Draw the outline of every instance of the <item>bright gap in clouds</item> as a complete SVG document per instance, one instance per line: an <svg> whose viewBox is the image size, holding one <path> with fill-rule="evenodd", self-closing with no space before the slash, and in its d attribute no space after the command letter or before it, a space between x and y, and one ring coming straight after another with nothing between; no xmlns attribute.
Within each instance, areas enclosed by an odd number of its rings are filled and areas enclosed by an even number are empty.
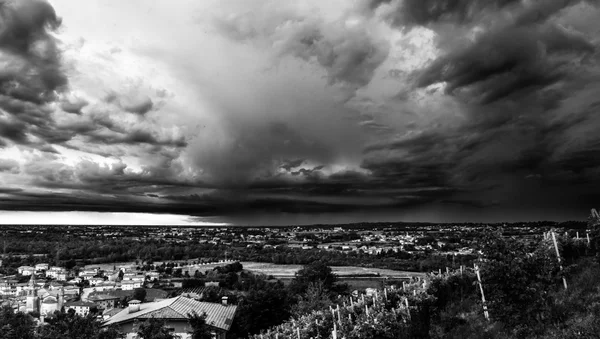
<svg viewBox="0 0 600 339"><path fill-rule="evenodd" d="M170 225L193 226L226 226L230 224L226 223L214 222L206 221L198 221L198 218L193 218L185 215L163 214L139 213L117 213L72 211L68 212L48 212L26 211L0 211L0 224L11 225L9 224L46 225Z"/></svg>

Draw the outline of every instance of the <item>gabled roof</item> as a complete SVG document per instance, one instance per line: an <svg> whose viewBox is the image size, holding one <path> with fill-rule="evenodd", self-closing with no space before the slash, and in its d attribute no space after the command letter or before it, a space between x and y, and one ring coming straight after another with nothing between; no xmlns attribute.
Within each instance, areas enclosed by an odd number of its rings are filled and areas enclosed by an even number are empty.
<svg viewBox="0 0 600 339"><path fill-rule="evenodd" d="M151 318L173 319L188 320L187 314L195 312L199 314L206 313L206 324L227 331L230 329L237 307L236 305L223 305L218 303L202 302L187 298L182 296L151 303L144 303L140 304L140 310L132 313L126 308L106 321L104 326L122 323L137 319L141 320Z"/></svg>

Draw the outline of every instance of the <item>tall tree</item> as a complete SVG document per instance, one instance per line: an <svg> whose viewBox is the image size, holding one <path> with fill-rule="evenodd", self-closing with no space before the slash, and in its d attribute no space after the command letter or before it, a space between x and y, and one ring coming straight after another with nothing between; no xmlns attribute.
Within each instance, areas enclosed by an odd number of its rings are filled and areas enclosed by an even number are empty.
<svg viewBox="0 0 600 339"><path fill-rule="evenodd" d="M83 317L73 312L60 312L56 311L51 317L46 318L46 324L38 328L39 337L46 339L77 339L81 338L100 339L113 339L124 338L124 334L119 331L117 327L112 327L104 328L99 320L93 314Z"/></svg>
<svg viewBox="0 0 600 339"><path fill-rule="evenodd" d="M301 296L298 301L292 308L292 314L297 317L299 317L305 314L315 310L321 310L326 308L332 304L331 300L321 281L314 283L310 283L306 293Z"/></svg>
<svg viewBox="0 0 600 339"><path fill-rule="evenodd" d="M142 302L144 302L147 294L145 289L143 288L135 288L133 294L133 299L138 300Z"/></svg>
<svg viewBox="0 0 600 339"><path fill-rule="evenodd" d="M174 334L169 329L165 327L165 321L160 319L150 318L140 325L137 334L140 338L145 339L176 339L179 337Z"/></svg>
<svg viewBox="0 0 600 339"><path fill-rule="evenodd" d="M188 321L192 329L189 333L192 335L192 339L211 339L212 337L211 331L210 327L206 323L206 313L200 314L194 312L188 315Z"/></svg>
<svg viewBox="0 0 600 339"><path fill-rule="evenodd" d="M315 261L307 265L306 265L300 270L296 274L290 285L290 290L296 294L301 294L306 292L310 284L313 283L321 282L324 290L330 291L337 280L337 276L333 273L331 268L321 261Z"/></svg>
<svg viewBox="0 0 600 339"><path fill-rule="evenodd" d="M30 315L20 312L15 313L12 307L8 306L5 306L0 309L0 336L4 339L35 339L35 324L34 320Z"/></svg>

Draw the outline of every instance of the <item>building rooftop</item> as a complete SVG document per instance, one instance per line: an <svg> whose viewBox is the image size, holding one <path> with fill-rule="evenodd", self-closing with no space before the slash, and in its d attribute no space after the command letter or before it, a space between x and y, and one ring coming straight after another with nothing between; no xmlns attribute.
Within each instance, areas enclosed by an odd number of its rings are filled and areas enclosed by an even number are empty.
<svg viewBox="0 0 600 339"><path fill-rule="evenodd" d="M76 302L69 302L65 304L65 307L78 307L76 306L83 307L93 307L98 306L94 303L90 302L78 301L74 301Z"/></svg>
<svg viewBox="0 0 600 339"><path fill-rule="evenodd" d="M111 317L117 314L123 310L124 309L118 308L114 308L104 311L102 315L105 316Z"/></svg>
<svg viewBox="0 0 600 339"><path fill-rule="evenodd" d="M188 314L195 312L198 314L206 313L206 324L223 330L228 331L232 323L237 307L236 305L224 305L217 303L201 302L181 296L151 303L141 303L139 311L130 313L128 308L125 309L107 320L104 326L121 323L136 319L160 318L165 319L175 319L188 320Z"/></svg>

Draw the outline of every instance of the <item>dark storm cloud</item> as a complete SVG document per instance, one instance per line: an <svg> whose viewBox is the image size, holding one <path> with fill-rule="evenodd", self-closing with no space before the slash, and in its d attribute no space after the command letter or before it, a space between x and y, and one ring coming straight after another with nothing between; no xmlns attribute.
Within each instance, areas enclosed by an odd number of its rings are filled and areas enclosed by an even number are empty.
<svg viewBox="0 0 600 339"><path fill-rule="evenodd" d="M58 28L61 23L52 6L46 1L25 0L21 1L0 1L0 61L3 65L0 75L0 108L4 113L0 120L0 136L20 145L31 145L45 152L57 152L47 143L60 143L71 139L55 130L55 125L49 105L57 99L57 94L67 87L67 78L61 62L61 52L54 37L50 33Z"/></svg>
<svg viewBox="0 0 600 339"><path fill-rule="evenodd" d="M534 204L536 200L555 206L575 206L574 195L589 195L597 189L599 164L593 154L599 150L600 140L593 131L600 128L600 121L594 113L599 102L591 93L600 91L600 60L598 53L597 27L589 23L575 25L574 16L567 17L568 12L587 11L599 13L595 2L571 1L546 1L532 2L406 1L402 2L378 1L373 7L387 3L392 5L381 13L395 15L392 24L399 28L423 25L437 31L437 43L444 53L426 67L416 72L416 88L423 88L435 84L443 84L446 95L455 97L461 104L464 119L459 123L429 129L416 135L379 141L366 147L363 167L369 170L374 178L384 178L391 182L402 182L406 185L442 187L451 195L434 197L450 204L488 207L502 204L514 206L519 203ZM477 25L480 32L471 40L451 35L462 35ZM546 198L564 189L565 195ZM576 194L570 185L580 185Z"/></svg>
<svg viewBox="0 0 600 339"><path fill-rule="evenodd" d="M71 210L176 213L196 215L240 215L256 213L312 214L402 209L439 203L445 206L481 209L523 205L574 206L599 196L600 153L598 83L600 76L597 31L569 24L565 13L582 1L468 1L464 0L416 1L370 0L371 15L367 18L344 17L332 22L302 14L232 16L219 27L235 40L256 43L278 61L293 56L292 68L303 60L322 71L305 83L295 80L308 74L305 69L278 78L260 68L240 69L231 80L209 79L207 87L191 87L206 97L216 116L191 140L154 126L161 99L147 97L136 87L130 92L113 92L95 104L74 96L62 97L60 54L46 30L30 29L34 48L21 49L0 44L15 71L0 72L0 106L6 113L0 119L0 140L41 150L40 158L22 164L0 163L0 172L22 172L41 193L0 188L2 206L8 209ZM356 100L379 90L373 78L387 61L391 42L377 36L385 30L380 16L395 29L407 31L421 25L435 31L436 60L414 72L393 70L394 81L416 80L405 88L386 118L377 111L388 103L370 102L373 110L352 118L351 101L340 109L309 89L324 84L313 79L322 75L337 89L350 89L348 96ZM64 163L53 144L79 150L93 149L95 155L139 157L140 163L131 168L122 162L106 164L86 159L73 166ZM38 19L47 30L56 27L47 11L21 17ZM257 75L264 72L268 86L246 80ZM423 95L426 109L411 106L416 95ZM52 107L59 107L64 113L52 120ZM34 54L46 50L47 60ZM353 130L343 121L352 119ZM391 127L388 122L405 119ZM290 91L310 93L297 96ZM54 69L43 79L46 69ZM261 62L249 55L247 60Z"/></svg>
<svg viewBox="0 0 600 339"><path fill-rule="evenodd" d="M291 171L290 173L295 176L302 175L306 176L310 176L314 174L315 172L319 171L325 167L322 165L319 166L316 166L312 168L302 168L296 171Z"/></svg>
<svg viewBox="0 0 600 339"><path fill-rule="evenodd" d="M0 194L12 194L20 192L24 191L23 190L19 188L0 188Z"/></svg>
<svg viewBox="0 0 600 339"><path fill-rule="evenodd" d="M389 51L389 42L378 38L372 34L369 28L361 24L351 27L344 24L343 20L336 22L325 22L320 18L298 14L285 15L269 9L263 9L267 14L268 19L263 22L250 14L217 20L216 24L218 29L230 38L238 40L256 40L265 39L278 47L274 49L280 56L290 55L307 61L316 60L327 72L330 84L335 84L346 86L350 89L349 97L351 92L368 84L371 80L375 71L387 58ZM248 27L249 22L252 27Z"/></svg>
<svg viewBox="0 0 600 339"><path fill-rule="evenodd" d="M578 98L574 94L600 89L596 33L593 27L573 26L563 20L564 10L583 5L581 1L547 1L533 2L511 1L486 2L466 1L373 1L370 5L399 29L426 26L437 32L436 43L443 53L424 68L415 72L416 88L422 88L439 83L444 85L445 94L456 98L464 115L460 123L440 123L420 132L401 137L384 138L365 147L365 156L362 167L369 171L370 188L382 195L385 191L377 189L373 182L384 181L398 187L431 188L430 195L414 194L421 203L438 202L475 207L492 207L537 199L575 183L582 184L581 195L595 191L599 165L591 155L597 150L598 138L591 131L600 127L600 122L590 110L596 100L589 96ZM553 199L540 199L554 205L574 206L572 196ZM479 30L472 40L467 39L465 33L475 27Z"/></svg>
<svg viewBox="0 0 600 339"><path fill-rule="evenodd" d="M141 97L139 98L134 98L130 99L122 104L125 111L132 113L140 114L142 115L147 113L153 108L153 104L152 100L148 97Z"/></svg>
<svg viewBox="0 0 600 339"><path fill-rule="evenodd" d="M114 200L96 196L89 196L83 195L76 197L70 194L39 194L16 192L7 192L12 198L0 197L0 202L5 210L52 211L74 211L121 212L133 212L183 214L198 216L205 216L224 215L228 216L241 215L266 211L270 213L278 212L285 213L311 213L357 211L357 205L334 204L320 203L316 202L280 199L261 199L244 202L239 200L195 203L193 197L187 199L174 197L150 204L148 201L141 200L137 197L129 194L117 195L119 203Z"/></svg>
<svg viewBox="0 0 600 339"><path fill-rule="evenodd" d="M457 51L437 60L420 75L416 86L423 87L442 81L447 83L446 92L459 95L464 94L469 99L485 104L513 95L546 87L559 81L568 75L568 65L565 65L564 56L568 54L573 61L594 51L594 46L580 34L569 32L562 28L549 24L539 27L514 27L487 33L467 49Z"/></svg>
<svg viewBox="0 0 600 339"><path fill-rule="evenodd" d="M67 98L62 101L61 102L60 106L63 111L70 113L77 114L81 114L81 110L86 106L89 104L85 99L76 97L71 97L73 98Z"/></svg>
<svg viewBox="0 0 600 339"><path fill-rule="evenodd" d="M67 84L67 78L62 69L60 61L60 52L53 37L48 32L60 26L61 22L51 5L47 2L42 0L24 0L20 1L0 1L0 19L3 23L0 29L0 48L3 52L2 58L5 64L0 75L0 94L20 100L39 104L53 100L54 92Z"/></svg>
<svg viewBox="0 0 600 339"><path fill-rule="evenodd" d="M154 107L154 103L149 96L133 93L126 94L122 93L118 93L111 91L105 96L104 101L108 103L114 103L122 109L127 112L132 113L143 115L149 112Z"/></svg>
<svg viewBox="0 0 600 339"><path fill-rule="evenodd" d="M134 128L126 127L107 112L103 114L90 113L91 119L82 115L82 110L90 104L84 99L73 94L63 95L67 87L68 79L62 61L62 53L51 33L57 29L61 23L53 8L48 2L41 0L25 0L21 1L0 1L0 49L3 68L0 72L0 107L5 113L0 119L0 136L17 144L30 146L43 152L59 153L52 145L60 145L76 149L78 146L65 144L79 135L94 143L101 144L148 145L183 148L188 144L183 138L162 135L145 125ZM152 100L146 96L123 94L114 98L120 108L127 112L144 115L154 107ZM54 109L57 105L64 112L75 114L81 118L58 124ZM106 127L109 131L101 131L102 127Z"/></svg>
<svg viewBox="0 0 600 339"><path fill-rule="evenodd" d="M160 145L178 147L183 147L187 146L187 142L185 141L183 137L177 138L163 138L157 137L147 130L139 129L134 129L127 134L121 139L116 139L120 142L128 144L135 144L144 143L156 145Z"/></svg>
<svg viewBox="0 0 600 339"><path fill-rule="evenodd" d="M303 164L306 160L304 159L297 159L295 160L284 160L282 165L280 166L281 168L287 170L285 171L289 171L293 168L298 167Z"/></svg>
<svg viewBox="0 0 600 339"><path fill-rule="evenodd" d="M275 175L272 164L278 164L274 168L295 168L299 160L293 161L285 160L290 157L302 159L309 157L317 161L325 161L333 156L332 150L325 144L306 138L298 131L283 122L270 122L265 125L261 122L251 122L247 125L237 127L233 140L223 144L217 145L213 148L209 145L201 144L193 145L199 149L194 151L194 160L197 166L212 175L211 181L222 187L244 187L261 178L269 178Z"/></svg>
<svg viewBox="0 0 600 339"><path fill-rule="evenodd" d="M157 136L151 131L138 128L130 131L124 131L123 133L109 132L104 132L92 131L88 133L81 133L84 135L92 142L98 144L105 144L109 145L116 144L131 144L129 145L145 144L161 146L180 147L184 147L188 144L182 137L178 138L162 137Z"/></svg>
<svg viewBox="0 0 600 339"><path fill-rule="evenodd" d="M27 129L28 129L26 124L22 122L15 119L9 118L0 119L0 135L5 138L19 144L28 144L29 140L26 134Z"/></svg>
<svg viewBox="0 0 600 339"><path fill-rule="evenodd" d="M0 159L0 172L12 172L14 173L19 171L19 165L17 161L10 159Z"/></svg>
<svg viewBox="0 0 600 339"><path fill-rule="evenodd" d="M189 187L193 184L200 186L200 182L191 182L186 178L181 176L181 166L174 162L174 158L169 158L162 154L155 156L161 159L153 164L143 166L142 171L133 171L128 169L126 163L115 163L108 165L84 159L74 166L70 166L63 163L54 154L46 152L23 165L23 173L29 175L31 181L36 187L53 190L58 189L64 189L73 190L74 200L81 195L92 197L104 194L124 196L128 196L132 198L144 196L146 192L150 192L169 188L174 189L181 189ZM120 204L119 199L106 198L102 204Z"/></svg>
<svg viewBox="0 0 600 339"><path fill-rule="evenodd" d="M478 19L487 11L497 11L507 6L513 5L520 2L520 0L488 0L484 1L476 0L405 0L401 1L387 0L369 0L369 8L376 9L380 6L385 4L393 6L393 11L389 12L386 18L395 26L402 27L418 25L425 25L438 22L467 23Z"/></svg>

